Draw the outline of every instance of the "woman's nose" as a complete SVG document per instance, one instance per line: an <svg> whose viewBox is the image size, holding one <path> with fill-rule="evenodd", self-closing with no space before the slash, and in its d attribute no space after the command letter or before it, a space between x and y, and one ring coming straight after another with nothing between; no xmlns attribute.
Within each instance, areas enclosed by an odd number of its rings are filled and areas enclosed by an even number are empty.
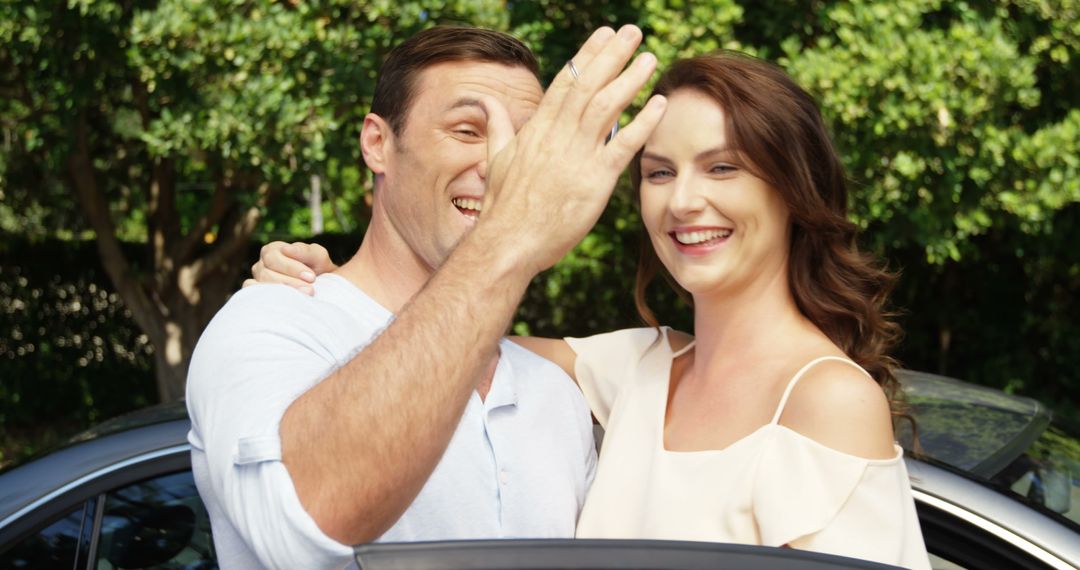
<svg viewBox="0 0 1080 570"><path fill-rule="evenodd" d="M687 176L680 176L675 179L673 191L670 197L669 208L674 216L684 218L699 212L704 208L705 204L704 198L700 191L699 185L694 183L691 177Z"/></svg>

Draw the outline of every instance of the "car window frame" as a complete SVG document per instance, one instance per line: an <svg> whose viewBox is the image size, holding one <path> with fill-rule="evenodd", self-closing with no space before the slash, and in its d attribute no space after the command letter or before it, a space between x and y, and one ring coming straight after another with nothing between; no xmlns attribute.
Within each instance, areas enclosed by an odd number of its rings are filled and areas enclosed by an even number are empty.
<svg viewBox="0 0 1080 570"><path fill-rule="evenodd" d="M30 502L0 522L0 544L18 544L77 507L92 499L96 500L90 549L91 561L96 548L104 506L104 496L111 491L146 479L191 470L190 445L186 443L139 454L120 462L103 467L75 479Z"/></svg>

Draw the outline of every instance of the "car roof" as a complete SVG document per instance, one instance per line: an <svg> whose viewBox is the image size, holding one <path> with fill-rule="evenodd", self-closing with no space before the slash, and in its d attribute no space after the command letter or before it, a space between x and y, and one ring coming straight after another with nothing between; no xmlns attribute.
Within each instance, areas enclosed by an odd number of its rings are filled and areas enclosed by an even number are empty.
<svg viewBox="0 0 1080 570"><path fill-rule="evenodd" d="M0 521L49 493L103 470L108 470L140 456L187 447L187 434L190 429L190 423L182 402L150 408L113 419L76 436L64 447L0 473Z"/></svg>

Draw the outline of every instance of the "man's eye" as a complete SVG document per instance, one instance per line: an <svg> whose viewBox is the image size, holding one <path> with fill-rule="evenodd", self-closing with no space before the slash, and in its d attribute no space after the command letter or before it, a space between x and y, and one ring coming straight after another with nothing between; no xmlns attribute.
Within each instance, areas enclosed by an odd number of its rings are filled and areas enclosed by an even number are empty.
<svg viewBox="0 0 1080 570"><path fill-rule="evenodd" d="M480 136L479 133L474 130L470 129L455 129L454 132L463 136L471 138L475 138Z"/></svg>

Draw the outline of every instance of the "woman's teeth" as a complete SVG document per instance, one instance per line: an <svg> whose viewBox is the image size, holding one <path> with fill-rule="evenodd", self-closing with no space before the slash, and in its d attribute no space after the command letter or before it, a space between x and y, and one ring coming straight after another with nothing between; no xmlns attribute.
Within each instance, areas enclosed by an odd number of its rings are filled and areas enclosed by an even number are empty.
<svg viewBox="0 0 1080 570"><path fill-rule="evenodd" d="M732 230L728 229L722 230L710 230L686 232L674 232L675 239L680 243L686 245L694 245L720 238L727 238L732 234Z"/></svg>

